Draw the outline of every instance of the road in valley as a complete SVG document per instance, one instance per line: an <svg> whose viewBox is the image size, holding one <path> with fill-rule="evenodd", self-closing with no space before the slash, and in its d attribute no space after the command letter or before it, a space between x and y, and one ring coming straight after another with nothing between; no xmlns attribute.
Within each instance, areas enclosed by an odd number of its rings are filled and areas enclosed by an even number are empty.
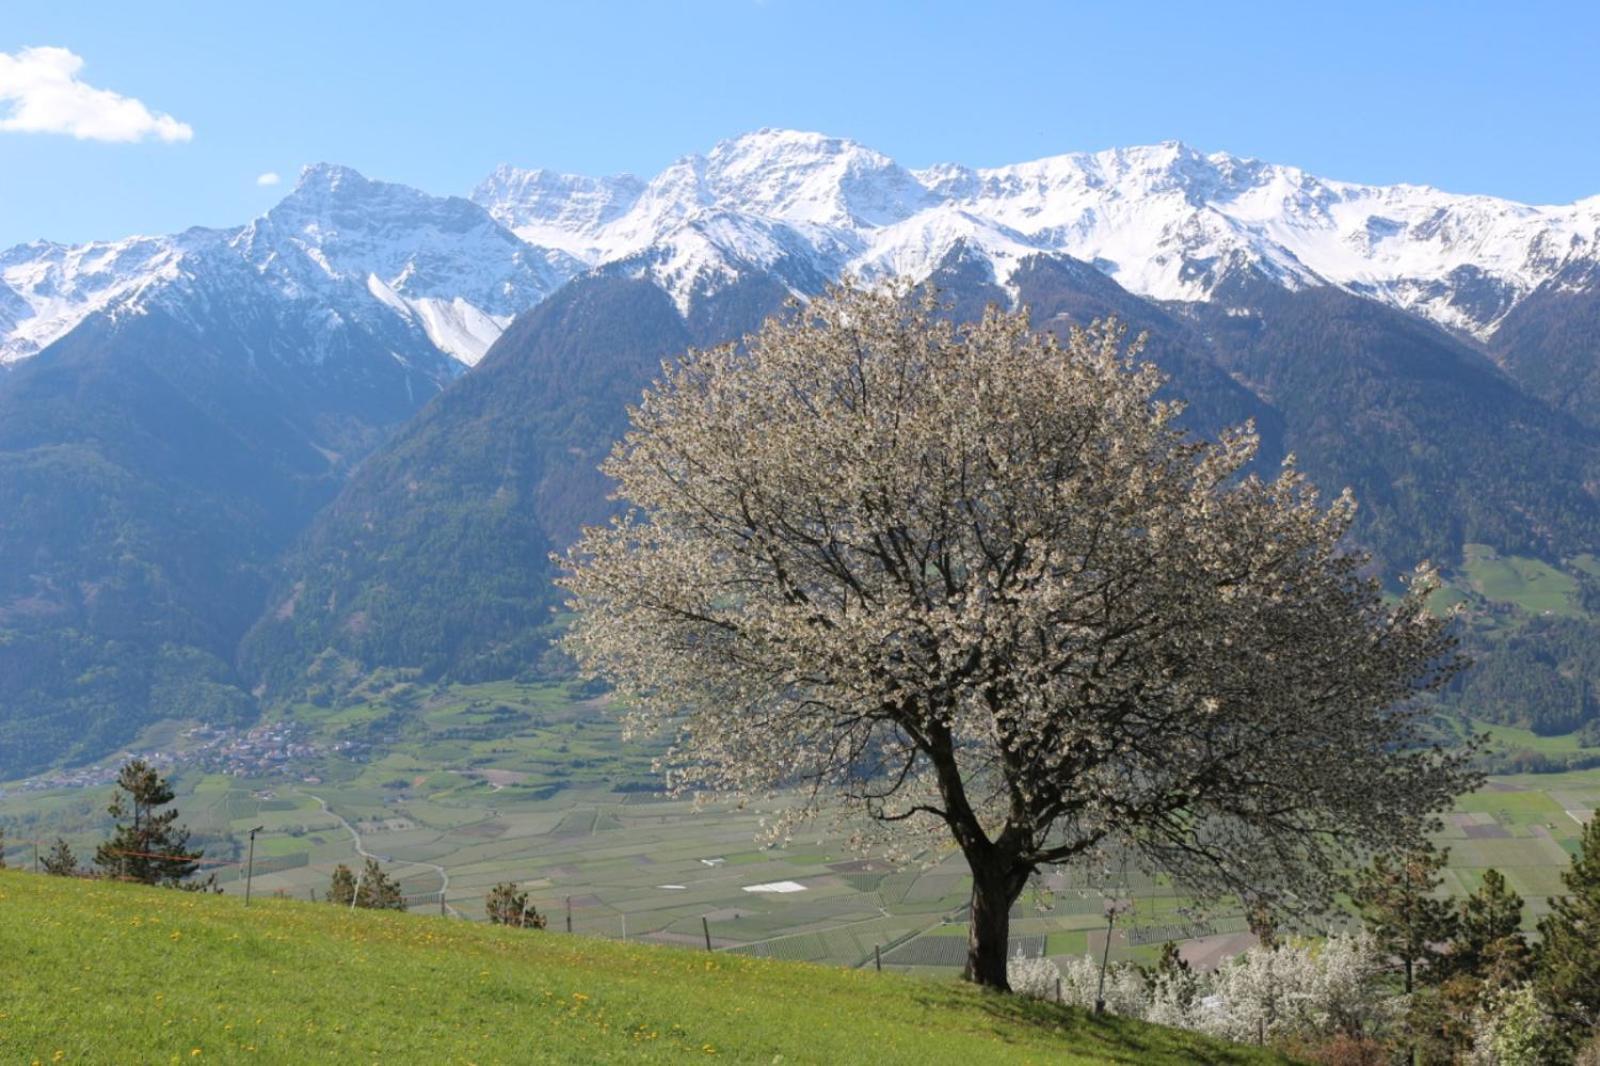
<svg viewBox="0 0 1600 1066"><path fill-rule="evenodd" d="M365 848L360 835L354 825L337 812L333 810L323 798L308 792L296 790L318 802L323 812L336 819L351 836L355 850L361 857L403 865L419 866L434 870L441 878L440 899L444 899L448 890L450 877L447 870L441 865L428 862L395 859L370 852ZM451 916L461 918L462 914L445 901L444 908Z"/></svg>

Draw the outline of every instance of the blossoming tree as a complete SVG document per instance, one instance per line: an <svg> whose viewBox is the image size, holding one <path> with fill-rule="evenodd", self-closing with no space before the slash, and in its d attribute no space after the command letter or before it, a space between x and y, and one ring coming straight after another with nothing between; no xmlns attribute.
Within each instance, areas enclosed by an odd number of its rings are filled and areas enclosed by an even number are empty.
<svg viewBox="0 0 1600 1066"><path fill-rule="evenodd" d="M993 310L973 325L951 324L928 295L844 287L770 322L743 344L694 353L663 369L604 468L630 509L607 526L591 528L561 561L576 620L565 644L588 672L612 681L635 726L674 729L674 783L682 789L752 795L799 788L810 812L833 803L897 834L932 831L959 846L973 873L967 979L1004 989L1010 908L1032 876L1049 865L1131 853L1197 892L1241 891L1289 908L1326 907L1353 855L1410 842L1472 777L1463 757L1422 744L1412 696L1445 680L1458 665L1448 628L1424 608L1432 576L1421 570L1391 604L1343 542L1355 509L1347 494L1326 507L1292 466L1269 481L1243 475L1257 444L1248 426L1203 443L1177 427L1181 404L1156 397L1163 380L1108 323L1057 338L1032 332L1025 314Z"/></svg>

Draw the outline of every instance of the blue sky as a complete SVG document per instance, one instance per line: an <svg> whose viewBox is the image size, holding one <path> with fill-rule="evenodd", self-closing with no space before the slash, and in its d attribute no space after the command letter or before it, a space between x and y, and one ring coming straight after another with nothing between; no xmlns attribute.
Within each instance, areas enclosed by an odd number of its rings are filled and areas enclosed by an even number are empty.
<svg viewBox="0 0 1600 1066"><path fill-rule="evenodd" d="M496 163L649 175L676 157L760 126L790 126L852 137L915 167L942 160L984 165L1167 139L1298 165L1324 176L1370 182L1409 181L1542 203L1600 194L1600 4L1489 4L1179 4L766 2L505 4L486 2L71 3L0 0L0 55L16 59L28 46L66 49L83 60L77 81L139 101L146 114L118 111L120 142L14 129L58 122L50 105L21 118L0 58L0 247L38 237L70 241L243 222L282 196L303 164L327 159L439 193L465 193ZM256 184L269 171L283 176L277 187ZM85 118L70 129L105 136Z"/></svg>

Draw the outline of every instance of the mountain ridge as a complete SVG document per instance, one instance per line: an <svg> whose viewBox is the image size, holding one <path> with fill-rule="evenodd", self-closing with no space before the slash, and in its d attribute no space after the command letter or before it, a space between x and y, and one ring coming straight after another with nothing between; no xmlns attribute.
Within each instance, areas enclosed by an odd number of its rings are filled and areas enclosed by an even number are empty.
<svg viewBox="0 0 1600 1066"><path fill-rule="evenodd" d="M928 277L957 241L982 251L1004 290L1021 261L1033 254L1064 254L1092 263L1132 293L1162 302L1211 303L1239 276L1262 276L1287 289L1329 284L1432 321L1496 351L1492 338L1507 315L1529 296L1600 261L1600 194L1565 205L1532 205L1416 184L1374 185L1320 178L1298 167L1194 148L1179 142L1059 154L991 168L944 163L911 170L855 140L766 127L678 159L647 180L628 174L595 177L500 165L466 197L435 197L328 162L307 166L294 190L263 215L239 227L71 246L36 241L0 252L0 367L31 357L89 315L181 283L195 257L220 243L290 296L312 293L346 313L394 316L463 366L473 365L510 321L575 276L597 268L661 283L683 310L753 271L772 274L802 296L843 275Z"/></svg>
<svg viewBox="0 0 1600 1066"><path fill-rule="evenodd" d="M1204 154L1180 142L1057 155L1006 166L978 168L946 163L911 171L858 142L798 131L766 129L719 143L705 155L683 156L638 189L637 178L603 216L552 216L544 204L518 198L515 168L502 167L473 193L474 200L527 239L551 241L597 265L631 257L648 247L674 244L687 224L721 214L783 227L793 246L809 247L823 274L929 274L957 238L978 244L1002 263L1001 284L1026 254L1058 253L1094 263L1131 292L1161 301L1192 302L1210 300L1224 278L1213 267L1232 258L1290 287L1332 283L1483 340L1517 301L1574 263L1600 255L1600 195L1566 205L1534 206L1488 196L1449 193L1426 185L1371 185L1319 178L1299 168L1218 152ZM728 242L724 254L763 263L760 241ZM682 298L683 279L658 271L655 276ZM719 264L703 253L697 266L714 272ZM562 182L614 180L562 175Z"/></svg>

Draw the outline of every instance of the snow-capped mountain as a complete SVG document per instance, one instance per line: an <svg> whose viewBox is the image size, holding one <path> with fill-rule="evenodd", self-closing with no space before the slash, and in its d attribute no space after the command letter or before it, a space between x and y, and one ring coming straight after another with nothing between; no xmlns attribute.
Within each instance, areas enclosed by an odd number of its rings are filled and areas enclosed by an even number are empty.
<svg viewBox="0 0 1600 1066"><path fill-rule="evenodd" d="M763 130L717 145L708 155L683 157L647 183L628 177L593 179L501 167L474 192L472 199L526 240L596 266L622 263L668 287L680 304L754 266L789 280L854 274L926 276L958 241L983 252L1004 285L1020 260L1036 253L1064 253L1094 263L1134 293L1165 301L1207 301L1242 271L1289 286L1336 285L1485 338L1517 301L1575 261L1595 259L1600 245L1600 196L1566 206L1536 207L1484 196L1461 196L1424 186L1374 186L1321 179L1296 168L1196 150L1178 143L1068 155L989 169L943 164L914 172L857 143L811 133Z"/></svg>
<svg viewBox="0 0 1600 1066"><path fill-rule="evenodd" d="M841 275L925 277L957 246L982 259L1003 287L1029 255L1064 254L1092 263L1135 294L1162 301L1195 302L1227 296L1230 281L1258 277L1292 289L1332 284L1485 340L1524 297L1545 285L1594 274L1585 267L1600 260L1600 197L1545 208L1411 185L1375 186L1321 179L1294 167L1196 150L1179 143L1065 155L990 169L944 164L913 171L858 143L813 133L763 129L678 160L648 181L628 175L597 178L500 166L466 199L436 197L327 164L307 167L295 189L273 209L243 227L68 246L39 242L0 252L0 366L32 356L95 312L135 309L150 300L181 302L203 274L213 283L243 266L325 334L347 323L401 338L397 359L436 352L473 366L516 315L587 269L647 278L665 288L682 310L742 278L759 273L804 294Z"/></svg>
<svg viewBox="0 0 1600 1066"><path fill-rule="evenodd" d="M273 209L245 226L229 230L194 229L171 237L139 237L70 247L38 241L0 253L0 365L36 354L94 313L127 314L154 303L179 313L220 284L263 285L320 337L352 324L395 341L400 360L437 349L460 364L473 365L516 313L538 302L584 265L564 253L534 249L466 199L433 197L405 186L369 180L349 168L321 165L307 167L295 189ZM318 362L327 351L315 344L300 357Z"/></svg>
<svg viewBox="0 0 1600 1066"><path fill-rule="evenodd" d="M154 238L135 237L120 241L68 246L42 241L19 245L0 254L0 366L31 356L71 330L87 316L181 276L184 260L197 244L215 243L215 234L204 230L174 237Z"/></svg>

